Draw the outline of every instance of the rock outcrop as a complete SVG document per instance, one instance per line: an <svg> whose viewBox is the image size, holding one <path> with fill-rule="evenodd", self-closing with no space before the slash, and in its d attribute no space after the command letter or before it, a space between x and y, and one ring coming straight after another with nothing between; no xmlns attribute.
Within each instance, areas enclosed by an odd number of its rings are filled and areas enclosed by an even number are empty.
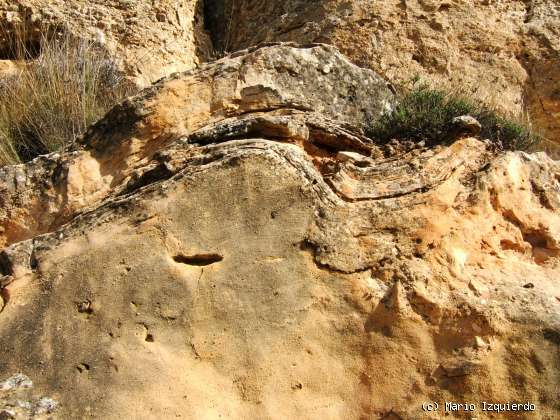
<svg viewBox="0 0 560 420"><path fill-rule="evenodd" d="M486 402L527 402L535 405L535 417L555 419L560 413L557 391L560 385L560 165L542 153L497 153L475 138L462 138L450 146L430 148L398 142L379 146L361 134L368 120L391 106L392 94L384 81L372 71L354 66L330 46L271 45L240 52L195 70L165 79L117 107L88 131L77 148L2 170L2 219L4 250L1 255L0 379L21 373L34 383L33 395L49 397L56 418L136 418L424 418L422 403L439 402L436 418L444 417L443 401ZM511 418L512 413L478 413L478 417ZM9 411L11 399L0 388L0 400Z"/></svg>
<svg viewBox="0 0 560 420"><path fill-rule="evenodd" d="M57 31L66 31L70 37L87 39L104 48L132 81L141 86L145 86L158 79L174 72L195 68L212 54L211 43L205 30L202 3L197 0L159 0L155 1L133 0L0 0L0 72L2 60L9 61L13 51L14 33L19 32L29 50L36 54L40 53L39 48L41 38Z"/></svg>
<svg viewBox="0 0 560 420"><path fill-rule="evenodd" d="M560 142L560 9L556 0L488 0L482 1L408 0L404 1L292 0L277 2L262 0L207 0L214 44L219 49L233 51L263 42L278 41L321 42L335 45L355 63L374 70L395 84L401 84L418 75L439 85L443 83L453 89L462 87L510 112L528 111L534 124L553 142Z"/></svg>
<svg viewBox="0 0 560 420"><path fill-rule="evenodd" d="M161 0L149 2L136 0L98 0L87 2L80 0L0 0L0 72L15 68L9 62L10 40L6 33L22 27L32 51L36 50L39 34L63 28L73 36L90 39L106 49L132 81L141 87L174 72L195 68L220 53L240 50L265 42L290 41L301 43L320 42L335 45L357 65L372 69L397 86L417 77L453 88L460 87L496 105L504 111L514 113L527 112L535 126L548 140L542 145L555 157L559 157L560 119L560 13L556 0L486 0L481 2L432 0L395 1L289 0L278 2L258 0Z"/></svg>
<svg viewBox="0 0 560 420"><path fill-rule="evenodd" d="M293 49L289 47L265 48L207 65L196 71L161 82L146 90L143 96L134 98L115 108L86 134L82 149L40 157L27 164L0 168L0 195L3 205L0 211L0 245L5 245L51 231L70 220L78 213L111 196L122 194L155 177L168 173L167 163L156 164L158 157L167 146L184 138L203 144L216 142L215 138L229 139L251 135L252 131L262 136L268 130L271 136L303 140L313 135L312 141L326 144L334 150L347 148L365 151L370 149L363 137L357 137L349 132L350 127L361 131L365 124L390 106L392 96L385 81L372 73L353 66L333 48L321 47ZM331 120L343 121L343 126L332 126Z"/></svg>

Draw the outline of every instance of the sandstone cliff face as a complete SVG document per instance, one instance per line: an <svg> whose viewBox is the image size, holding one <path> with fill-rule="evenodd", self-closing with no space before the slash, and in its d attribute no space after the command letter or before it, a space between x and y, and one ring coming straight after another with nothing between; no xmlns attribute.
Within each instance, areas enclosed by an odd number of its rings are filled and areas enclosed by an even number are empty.
<svg viewBox="0 0 560 420"><path fill-rule="evenodd" d="M560 142L560 9L557 0L516 0L482 1L408 0L404 1L292 0L277 2L258 0L210 0L209 10L224 10L221 14L209 13L215 45L230 52L262 42L273 41L322 42L335 45L355 63L372 69L396 84L402 83L417 75L434 82L436 86L442 84L453 87L465 86L479 97L486 98L503 109L512 112L528 111L535 125L553 142Z"/></svg>
<svg viewBox="0 0 560 420"><path fill-rule="evenodd" d="M560 131L560 11L556 0L515 0L483 1L409 0L405 1L289 0L280 2L257 0L160 0L152 2L133 0L90 1L2 0L0 4L0 26L10 29L23 25L28 28L31 43L36 29L49 30L65 25L72 35L96 40L107 49L136 84L143 86L173 72L194 68L223 51L234 51L270 41L319 42L335 45L357 65L372 69L395 84L406 82L417 75L438 85L463 86L477 97L485 98L507 112L528 112L534 124L549 139L544 145L554 157L560 156L557 144ZM13 69L13 65L3 64L9 43L0 36L0 71Z"/></svg>
<svg viewBox="0 0 560 420"><path fill-rule="evenodd" d="M557 392L560 385L560 165L542 153L510 152L497 155L482 141L464 137L449 147L425 148L407 144L376 145L361 135L366 120L389 107L393 97L385 82L373 72L354 66L331 47L275 45L243 51L196 70L166 78L113 110L87 133L78 148L3 170L2 220L5 248L1 256L2 311L0 315L0 379L21 372L34 382L34 388L0 386L0 398L6 408L21 398L59 418L316 418L425 418L421 406L426 401L528 401L537 405L536 417L552 419L560 414ZM46 408L42 395L57 403ZM511 413L501 413L494 418L511 418Z"/></svg>
<svg viewBox="0 0 560 420"><path fill-rule="evenodd" d="M23 30L25 40L31 47L39 41L41 34L57 31L62 28L74 37L90 39L106 49L124 71L137 85L144 86L171 73L196 67L200 62L207 59L211 50L210 42L205 32L201 3L197 0L158 0L154 1L132 0L94 0L90 1L72 0L0 0L0 60L9 60L11 47L9 34L18 29Z"/></svg>

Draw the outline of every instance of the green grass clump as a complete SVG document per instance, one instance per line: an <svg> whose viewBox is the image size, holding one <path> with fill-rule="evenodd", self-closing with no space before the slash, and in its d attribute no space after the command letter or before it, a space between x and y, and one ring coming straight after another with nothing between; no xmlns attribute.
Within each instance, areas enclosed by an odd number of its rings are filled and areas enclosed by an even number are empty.
<svg viewBox="0 0 560 420"><path fill-rule="evenodd" d="M38 42L34 43L36 51L29 51L29 42L23 37L13 37L12 54L11 58L20 68L13 74L0 79L0 165L14 164L28 161L41 154L59 150L77 138L94 122L102 116L114 105L130 93L130 89L114 63L107 54L91 42L73 39L61 34L57 36L41 36Z"/></svg>
<svg viewBox="0 0 560 420"><path fill-rule="evenodd" d="M528 125L518 118L512 118L502 115L493 108L481 103L463 94L444 91L430 88L426 85L420 85L399 96L397 102L392 111L383 115L377 121L372 121L368 130L368 136L377 141L385 143L393 139L423 141L428 145L444 144L456 140L452 136L452 120L456 117L463 115L469 115L477 119L483 127L478 137L488 139L501 149L510 150L528 150L534 148L542 139L530 129Z"/></svg>

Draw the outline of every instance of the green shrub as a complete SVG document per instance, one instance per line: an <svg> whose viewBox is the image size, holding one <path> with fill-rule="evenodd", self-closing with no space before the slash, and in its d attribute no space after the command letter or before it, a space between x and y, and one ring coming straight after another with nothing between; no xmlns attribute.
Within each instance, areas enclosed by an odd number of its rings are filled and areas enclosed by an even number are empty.
<svg viewBox="0 0 560 420"><path fill-rule="evenodd" d="M30 44L21 37L16 37L12 50L20 69L13 75L4 77L0 82L0 165L24 162L32 159L38 155L58 150L73 141L110 108L130 93L130 89L115 65L104 51L87 41L72 39L66 35L41 36L39 51L28 51Z"/></svg>
<svg viewBox="0 0 560 420"><path fill-rule="evenodd" d="M456 139L452 136L452 120L456 117L463 115L469 115L477 119L482 127L479 137L483 139L489 139L501 149L514 150L527 150L537 145L541 139L521 119L508 117L501 115L494 109L486 105L478 103L472 98L460 93L454 93L430 88L426 85L420 85L398 97L397 102L392 111L383 115L377 121L372 121L368 130L368 136L377 141L385 143L393 139L423 141L428 145L448 143Z"/></svg>

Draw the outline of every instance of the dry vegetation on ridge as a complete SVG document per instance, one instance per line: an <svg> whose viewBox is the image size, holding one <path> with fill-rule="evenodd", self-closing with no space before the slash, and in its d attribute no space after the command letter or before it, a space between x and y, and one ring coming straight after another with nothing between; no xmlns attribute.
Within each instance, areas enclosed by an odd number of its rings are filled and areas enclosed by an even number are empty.
<svg viewBox="0 0 560 420"><path fill-rule="evenodd" d="M466 115L474 117L481 125L480 138L489 140L501 150L531 150L537 148L542 141L541 136L533 131L527 118L522 116L504 116L495 108L478 100L473 96L457 89L453 90L437 89L421 83L399 94L397 102L392 111L371 122L368 134L372 138L383 143L395 138L417 141L422 141L429 145L448 143L456 139L452 134L452 122L455 117Z"/></svg>
<svg viewBox="0 0 560 420"><path fill-rule="evenodd" d="M41 33L36 43L27 43L25 33L11 34L11 51L6 51L17 65L17 70L11 74L0 79L0 165L21 163L32 159L38 155L56 151L73 141L84 132L86 128L102 116L115 104L124 98L130 91L122 75L107 54L92 42L73 38L63 33L52 34Z"/></svg>
<svg viewBox="0 0 560 420"><path fill-rule="evenodd" d="M0 164L4 165L25 162L41 154L56 151L72 142L109 109L131 92L114 63L104 51L91 42L74 39L61 33L53 35L42 33L38 43L27 43L24 34L13 35L11 57L19 64L20 70L0 80ZM398 103L392 111L371 123L368 135L375 141L384 143L394 138L421 141L431 145L450 141L446 134L454 117L468 114L478 119L482 125L481 137L489 139L503 149L516 150L527 150L539 143L540 139L519 119L502 117L496 110L462 93L433 89L425 85L417 85L406 93L399 95Z"/></svg>

